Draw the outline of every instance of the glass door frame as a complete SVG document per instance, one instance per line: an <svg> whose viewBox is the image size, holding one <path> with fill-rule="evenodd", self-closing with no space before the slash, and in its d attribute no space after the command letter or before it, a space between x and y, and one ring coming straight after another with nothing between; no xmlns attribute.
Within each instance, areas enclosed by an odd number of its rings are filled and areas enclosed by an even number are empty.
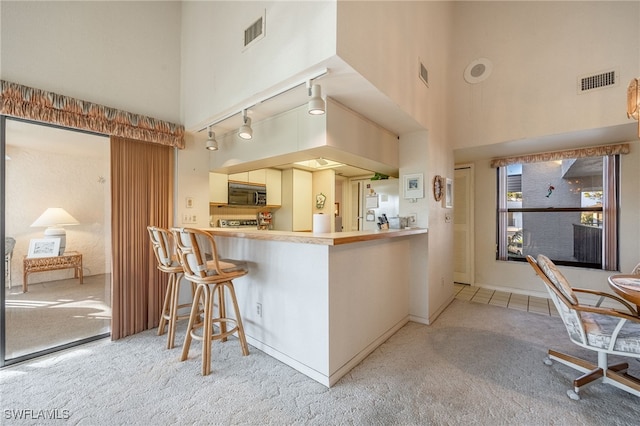
<svg viewBox="0 0 640 426"><path fill-rule="evenodd" d="M110 337L111 333L103 333L45 349L33 352L13 358L7 359L6 353L6 263L3 261L1 269L2 273L2 292L0 292L0 368L63 350L97 340ZM0 167L0 237L4 241L6 234L5 214L6 210L6 125L7 120L13 120L36 125L47 126L56 128L66 130L98 136L108 137L109 135L56 125L49 123L30 120L4 115L0 115L0 155L5 158ZM1 245L0 252L4 259L5 253L4 244Z"/></svg>

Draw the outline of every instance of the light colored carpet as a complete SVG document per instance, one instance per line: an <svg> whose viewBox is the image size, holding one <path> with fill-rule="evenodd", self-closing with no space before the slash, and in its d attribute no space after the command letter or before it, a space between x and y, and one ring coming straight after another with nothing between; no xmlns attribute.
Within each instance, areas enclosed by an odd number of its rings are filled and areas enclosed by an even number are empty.
<svg viewBox="0 0 640 426"><path fill-rule="evenodd" d="M27 293L23 293L20 285L5 290L6 322L6 342L7 358L13 358L90 337L110 332L111 309L110 304L110 276L103 274L98 275L85 276L81 286L78 279L67 279L31 284Z"/></svg>
<svg viewBox="0 0 640 426"><path fill-rule="evenodd" d="M193 346L188 361L179 362L180 347L170 350L163 348L166 341L152 330L114 342L103 340L0 370L3 425L43 424L47 421L15 420L15 410L32 410L32 414L51 413L69 417L65 424L100 425L189 425L193 424L238 425L636 425L640 416L640 398L599 382L583 390L581 401L572 401L565 394L577 372L557 363L548 368L542 361L549 346L576 354L585 353L569 341L559 318L459 300L455 300L432 326L410 323L400 330L329 390L321 385L254 348L249 356L243 358L236 338L225 343L214 342L212 353L212 375L200 376L200 346ZM631 360L636 374L638 361ZM177 338L182 342L184 331Z"/></svg>

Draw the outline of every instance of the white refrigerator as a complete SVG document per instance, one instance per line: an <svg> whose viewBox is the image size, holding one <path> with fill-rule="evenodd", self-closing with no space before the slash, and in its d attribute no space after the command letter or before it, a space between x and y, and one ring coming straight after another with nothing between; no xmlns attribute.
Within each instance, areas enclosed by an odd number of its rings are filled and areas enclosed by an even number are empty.
<svg viewBox="0 0 640 426"><path fill-rule="evenodd" d="M379 180L364 180L359 182L359 230L374 230L378 229L379 218L385 213L388 218L397 217L399 213L399 179L393 178Z"/></svg>

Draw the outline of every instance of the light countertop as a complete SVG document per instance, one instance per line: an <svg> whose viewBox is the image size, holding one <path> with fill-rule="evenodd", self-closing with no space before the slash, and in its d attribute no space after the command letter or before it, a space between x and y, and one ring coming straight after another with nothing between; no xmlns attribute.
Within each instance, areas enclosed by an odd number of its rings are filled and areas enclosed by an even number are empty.
<svg viewBox="0 0 640 426"><path fill-rule="evenodd" d="M279 241L300 243L307 244L332 245L338 245L384 239L402 237L427 233L429 229L423 228L391 229L385 230L359 231L324 233L263 230L240 228L203 228L201 229L216 236L242 238L271 241Z"/></svg>

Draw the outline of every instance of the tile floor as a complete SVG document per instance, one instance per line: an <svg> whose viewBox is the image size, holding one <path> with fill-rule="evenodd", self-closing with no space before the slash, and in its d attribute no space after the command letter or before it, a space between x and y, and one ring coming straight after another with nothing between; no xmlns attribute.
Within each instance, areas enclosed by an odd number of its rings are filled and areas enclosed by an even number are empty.
<svg viewBox="0 0 640 426"><path fill-rule="evenodd" d="M455 298L480 303L488 304L545 315L558 316L557 310L550 299L538 297L522 295L500 291L496 291L478 287L474 287L463 284L454 283L454 288Z"/></svg>

